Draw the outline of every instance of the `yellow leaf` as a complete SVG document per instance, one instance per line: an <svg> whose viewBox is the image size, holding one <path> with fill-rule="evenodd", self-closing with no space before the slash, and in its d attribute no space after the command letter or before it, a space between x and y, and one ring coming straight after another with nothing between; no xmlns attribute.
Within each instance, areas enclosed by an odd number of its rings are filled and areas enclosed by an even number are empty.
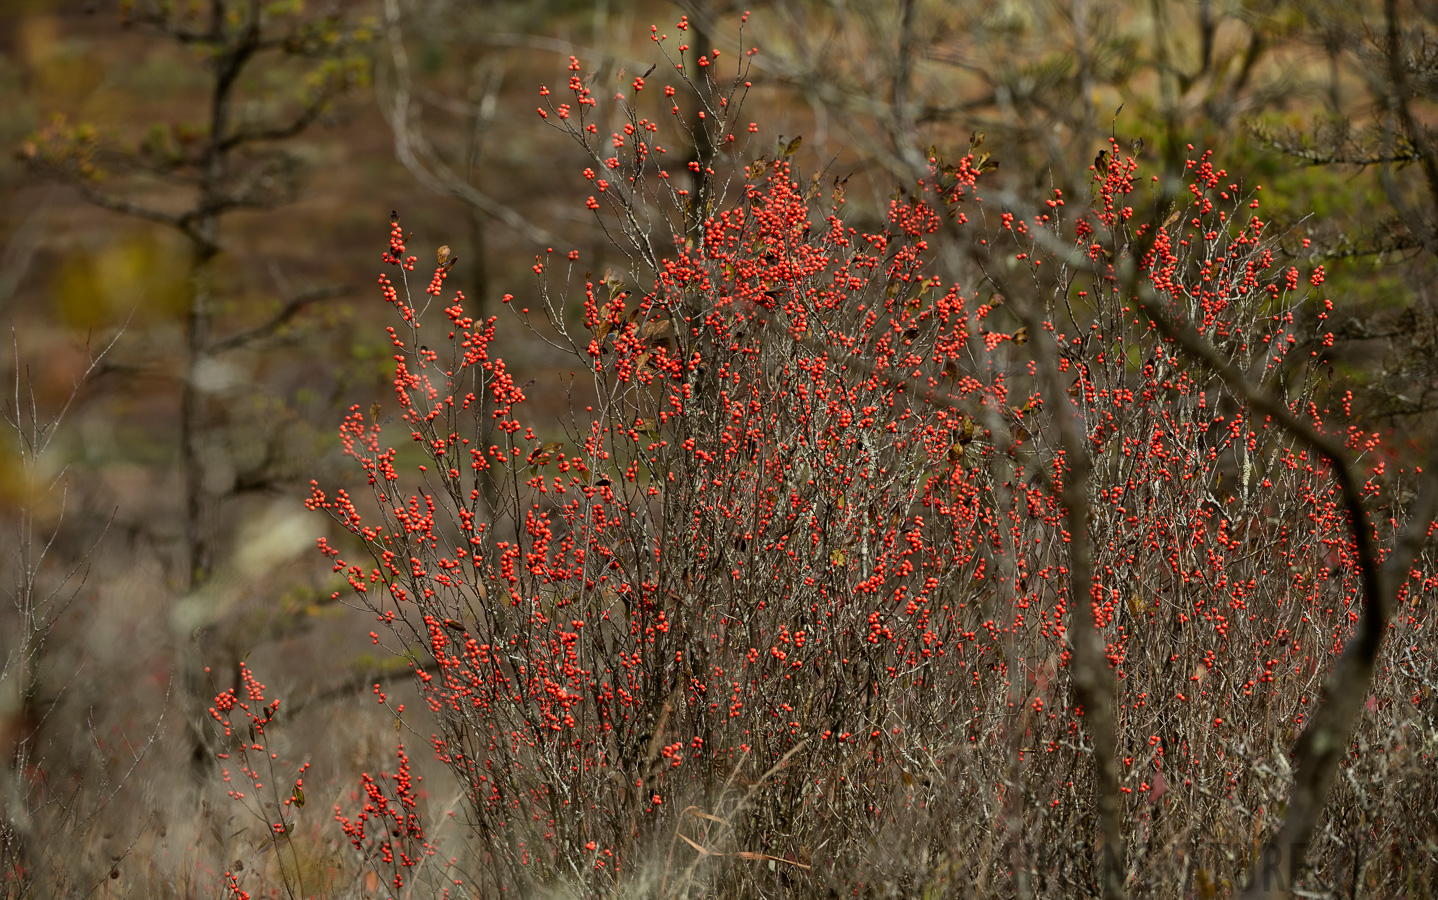
<svg viewBox="0 0 1438 900"><path fill-rule="evenodd" d="M559 441L549 441L529 453L525 461L530 465L528 469L531 476L537 475L540 469L550 463L552 455L563 449L564 444Z"/></svg>
<svg viewBox="0 0 1438 900"><path fill-rule="evenodd" d="M960 436L960 443L966 443L972 441L975 433L975 424L972 418L964 414L960 420L961 427Z"/></svg>

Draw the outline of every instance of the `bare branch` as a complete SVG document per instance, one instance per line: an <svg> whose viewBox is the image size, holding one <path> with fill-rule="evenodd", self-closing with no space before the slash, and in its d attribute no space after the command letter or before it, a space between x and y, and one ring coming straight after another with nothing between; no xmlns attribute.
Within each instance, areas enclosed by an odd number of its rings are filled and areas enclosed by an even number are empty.
<svg viewBox="0 0 1438 900"><path fill-rule="evenodd" d="M1068 538L1070 617L1073 628L1073 683L1084 713L1084 725L1092 740L1096 789L1095 801L1103 840L1099 864L1100 885L1105 900L1120 900L1125 897L1126 858L1114 711L1116 682L1095 617L1094 569L1090 517L1092 461L1085 431L1072 404L1066 402L1058 348L1047 331L1041 308L1021 291L1006 289L1007 281L988 268L985 272L1008 297L1014 298L1014 308L1035 340L1035 354L1045 394L1050 397L1063 455L1064 470L1059 490Z"/></svg>
<svg viewBox="0 0 1438 900"><path fill-rule="evenodd" d="M457 174L429 150L421 132L411 104L412 87L408 60L399 23L400 14L396 0L386 0L387 30L395 76L393 98L381 98L380 106L394 136L396 157L424 187L436 193L455 197L522 234L533 243L549 244L554 242L553 236L546 230L530 221L512 208L483 193Z"/></svg>
<svg viewBox="0 0 1438 900"><path fill-rule="evenodd" d="M260 325L212 343L208 349L209 353L222 353L241 348L272 335L306 308L317 303L345 295L351 289L345 285L329 285L306 289L288 299L277 313Z"/></svg>
<svg viewBox="0 0 1438 900"><path fill-rule="evenodd" d="M108 210L144 220L166 225L188 233L183 216L168 213L128 201L97 189L81 181L78 187L85 199L92 204Z"/></svg>
<svg viewBox="0 0 1438 900"><path fill-rule="evenodd" d="M326 108L330 100L328 92L324 92L305 106L298 116L285 125L269 128L242 129L219 142L220 150L227 151L246 143L270 142L284 140L300 134L316 121Z"/></svg>

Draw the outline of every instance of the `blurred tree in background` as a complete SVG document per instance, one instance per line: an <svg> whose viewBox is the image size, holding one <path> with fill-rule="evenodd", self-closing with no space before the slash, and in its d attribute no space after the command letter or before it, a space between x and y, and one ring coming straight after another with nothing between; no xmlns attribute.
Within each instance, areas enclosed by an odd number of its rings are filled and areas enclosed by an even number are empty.
<svg viewBox="0 0 1438 900"><path fill-rule="evenodd" d="M298 197L305 163L287 144L333 113L333 102L368 82L369 61L364 54L373 26L344 20L338 12L306 14L302 5L225 2L180 7L167 3L138 2L121 7L122 26L142 29L186 49L199 70L200 102L166 121L150 122L138 140L121 128L109 135L92 124L69 124L61 114L21 145L18 155L34 174L73 185L84 200L100 209L168 227L182 235L187 255L180 294L181 341L175 373L179 384L178 445L183 500L181 600L172 622L186 643L183 682L195 764L208 772L214 755L203 738L211 686L201 660L214 655L205 637L226 613L203 589L226 548L219 547L218 504L240 493L270 490L287 481L300 448L285 428L269 426L233 396L241 370L234 357L278 336L308 307L344 293L336 286L293 288L277 265L271 264L281 294L278 307L259 316L234 306L216 262L226 247L221 222L241 210L276 210Z"/></svg>

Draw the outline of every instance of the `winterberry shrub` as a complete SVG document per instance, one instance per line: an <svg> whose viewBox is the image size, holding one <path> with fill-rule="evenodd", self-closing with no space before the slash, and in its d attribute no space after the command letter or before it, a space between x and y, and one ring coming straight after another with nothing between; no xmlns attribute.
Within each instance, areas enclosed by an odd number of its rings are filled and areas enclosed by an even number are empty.
<svg viewBox="0 0 1438 900"><path fill-rule="evenodd" d="M1021 212L982 199L985 159L976 147L898 190L871 227L849 213L839 180L801 174L794 141L756 158L756 127L740 117L747 68L681 44L664 77L638 77L612 98L597 96L574 59L565 90L541 89L540 114L591 158L570 178L628 266L596 277L563 248L538 256L534 299L503 298L519 320L573 359L563 421L537 421L499 351L509 323L471 318L461 294L445 299L446 260L423 287L396 216L379 286L393 312L394 398L407 452L391 447L385 407L351 409L340 435L369 482L365 497L313 485L310 507L328 512L348 535L319 545L377 624L372 640L408 657L425 702L434 751L457 780L472 848L452 886L475 897L554 886L588 896L642 888L666 895L1089 895L1099 890L1094 735L1071 684L1075 616L1092 617L1113 684L1111 735L1126 849L1119 866L1133 895L1171 896L1238 883L1259 840L1279 823L1291 772L1289 752L1359 614L1353 531L1330 466L1165 337L1132 301L1122 267L1291 412L1341 440L1363 467L1379 547L1391 546L1407 482L1377 435L1352 428L1323 354L1331 339L1322 269L1302 273L1277 259L1254 190L1197 153L1184 194L1169 201L1116 145L1095 169L1091 199L1053 194L1041 210ZM1369 880L1433 879L1432 856L1418 863L1400 806L1432 793L1434 646L1419 637L1432 623L1433 573L1424 567L1403 588L1360 742L1346 762L1353 786L1380 771L1422 786L1406 799L1357 791L1370 813L1361 839L1331 825L1308 854L1318 884L1365 856ZM1057 430L1061 414L1081 427L1092 584L1074 585L1061 486L1074 463ZM1050 357L1068 391L1047 391L1040 364ZM679 92L697 98L698 117L681 110Z"/></svg>
<svg viewBox="0 0 1438 900"><path fill-rule="evenodd" d="M208 713L219 735L221 774L230 800L263 825L264 838L256 855L272 852L279 861L279 878L288 897L305 896L304 869L291 838L297 822L298 811L305 805L304 776L310 764L302 764L291 776L277 753L272 751L266 733L280 706L280 699L266 699L266 688L243 662L237 667L240 686L218 693ZM244 860L237 860L224 875L227 896L234 900L247 900L251 895L240 886Z"/></svg>

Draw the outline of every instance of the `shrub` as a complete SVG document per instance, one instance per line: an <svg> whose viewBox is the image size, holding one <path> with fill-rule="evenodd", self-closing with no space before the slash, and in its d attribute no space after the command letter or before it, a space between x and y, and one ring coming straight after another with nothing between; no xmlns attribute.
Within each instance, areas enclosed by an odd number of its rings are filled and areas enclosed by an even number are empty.
<svg viewBox="0 0 1438 900"><path fill-rule="evenodd" d="M1323 274L1279 265L1252 192L1204 156L1190 162L1188 191L1174 203L1114 147L1096 166L1091 200L1054 195L1032 216L981 199L982 137L954 163L933 152L926 177L897 191L874 228L849 215L840 180L800 174L794 140L751 162L752 126L739 117L746 69L723 81L718 51L705 57L704 81L662 88L639 77L613 100L619 130L601 137L599 102L573 60L566 103L544 88L541 114L588 153L586 201L628 264L622 273L582 274L577 254L551 250L536 259L537 299L504 302L573 361L563 422L536 421L498 350L500 323L467 316L462 295L444 301L445 259L422 292L396 216L379 286L394 310L395 400L416 454L389 447L382 407L350 410L341 438L370 481L368 496L314 486L309 506L329 512L350 537L319 545L378 624L372 640L408 658L431 720L433 750L457 781L469 849L445 873L451 889L473 897L550 888L579 895L1092 895L1100 888L1094 745L1114 746L1129 892L1162 897L1233 886L1283 813L1293 742L1311 715L1322 679L1353 630L1361 597L1351 524L1330 466L1159 332L1133 301L1124 266L1258 385L1281 394L1292 413L1340 439L1366 469L1365 500L1390 547L1407 483L1378 436L1346 426L1345 392L1329 383ZM1407 583L1339 801L1362 810L1361 830L1330 820L1309 855L1309 883L1323 886L1362 868L1368 886L1432 885L1435 867L1412 826L1432 797L1434 648L1418 638L1433 623L1426 567ZM1078 417L1088 463L1086 522L1094 571L1089 600L1075 603L1061 486L1076 467L1059 434L1064 416ZM1093 616L1113 680L1112 733L1097 735L1072 686L1074 615ZM1071 386L1065 395L1044 389L1047 358ZM1412 785L1404 794L1364 787L1380 774ZM697 96L703 117L682 115L677 91Z"/></svg>

